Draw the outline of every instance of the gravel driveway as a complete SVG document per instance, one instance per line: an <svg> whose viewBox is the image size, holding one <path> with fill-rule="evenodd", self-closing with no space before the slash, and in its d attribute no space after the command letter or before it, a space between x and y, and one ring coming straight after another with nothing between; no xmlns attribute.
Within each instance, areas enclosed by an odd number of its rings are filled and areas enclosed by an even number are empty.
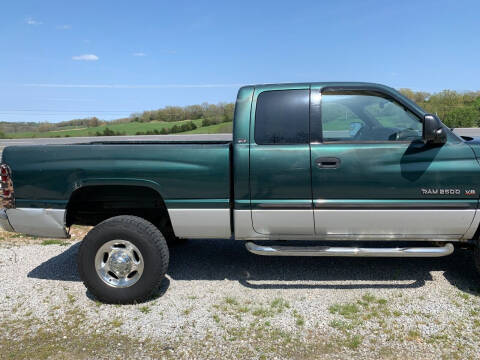
<svg viewBox="0 0 480 360"><path fill-rule="evenodd" d="M245 250L242 243L230 240L191 240L171 248L170 266L167 277L155 296L145 303L125 306L99 304L85 289L76 270L76 252L84 229L74 230L73 240L61 245L38 239L12 237L5 232L0 247L0 358L114 358L130 357L180 359L207 358L283 359L416 358L477 358L480 351L480 280L475 273L469 251L458 249L451 257L435 259L277 258L255 256Z"/></svg>

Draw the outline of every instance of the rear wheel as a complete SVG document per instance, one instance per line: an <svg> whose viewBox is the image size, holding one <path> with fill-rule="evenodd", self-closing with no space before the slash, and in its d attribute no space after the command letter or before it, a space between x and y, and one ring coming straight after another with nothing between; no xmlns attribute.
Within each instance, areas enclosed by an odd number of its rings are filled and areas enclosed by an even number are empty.
<svg viewBox="0 0 480 360"><path fill-rule="evenodd" d="M133 216L116 216L100 223L91 230L81 243L78 256L78 262L80 277L89 291L99 300L108 303L129 303L146 301L159 286L168 268L169 254L165 238L158 228L144 219Z"/></svg>

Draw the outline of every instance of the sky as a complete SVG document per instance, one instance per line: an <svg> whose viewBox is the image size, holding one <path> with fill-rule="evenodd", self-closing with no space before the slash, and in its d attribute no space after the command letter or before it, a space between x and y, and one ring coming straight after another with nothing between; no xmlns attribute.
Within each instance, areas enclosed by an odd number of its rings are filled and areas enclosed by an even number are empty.
<svg viewBox="0 0 480 360"><path fill-rule="evenodd" d="M241 85L261 83L335 81L359 81L378 82L397 88L405 87L432 92L448 89L463 91L480 89L480 1L419 0L387 1L380 0L252 1L121 1L16 0L0 2L0 121L58 121L95 116L106 120L128 116L132 113L166 106L235 101L236 92Z"/></svg>

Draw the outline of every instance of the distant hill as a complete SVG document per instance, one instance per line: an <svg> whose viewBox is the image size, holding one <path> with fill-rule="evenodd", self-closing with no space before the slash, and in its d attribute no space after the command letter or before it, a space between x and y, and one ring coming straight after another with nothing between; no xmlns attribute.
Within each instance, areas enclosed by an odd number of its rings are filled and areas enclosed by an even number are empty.
<svg viewBox="0 0 480 360"><path fill-rule="evenodd" d="M109 121L101 120L96 117L52 123L46 122L41 123L29 122L0 122L0 137L7 138L58 137L91 136L161 134L186 133L202 133L231 132L233 118L234 104L230 103L209 104L205 103L198 105L191 105L183 107L175 106L168 106L162 109L145 111L141 113L134 113L128 117Z"/></svg>
<svg viewBox="0 0 480 360"><path fill-rule="evenodd" d="M102 120L96 117L70 120L57 123L15 122L0 122L0 138L62 137L108 135L132 135L186 133L214 133L231 132L234 110L234 103L225 103L213 104L203 103L203 104L184 106L169 106L156 110L151 110L132 114L128 117L109 121ZM398 91L414 101L428 112L437 113L443 122L450 127L480 127L480 91L472 92L458 92L451 90L444 90L435 94L403 88Z"/></svg>

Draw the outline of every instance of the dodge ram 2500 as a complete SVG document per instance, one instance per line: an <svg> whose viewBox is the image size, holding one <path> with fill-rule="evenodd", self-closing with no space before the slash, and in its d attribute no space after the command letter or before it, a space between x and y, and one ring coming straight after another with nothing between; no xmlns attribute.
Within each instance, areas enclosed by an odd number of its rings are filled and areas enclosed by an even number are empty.
<svg viewBox="0 0 480 360"><path fill-rule="evenodd" d="M456 243L473 248L476 261L480 264L480 254L477 249L479 222L480 144L472 139L458 137L445 126L436 115L429 114L394 89L382 85L367 83L301 83L249 86L240 88L236 102L232 142L210 141L195 142L129 141L90 142L71 145L15 146L5 148L0 171L2 186L2 207L0 221L5 230L39 236L67 238L69 226L76 224L94 226L81 243L78 254L79 273L87 288L99 299L106 302L125 303L146 300L167 272L169 253L167 243L185 239L219 238L246 241L246 249L254 254L276 256L333 256L432 257L450 255Z"/></svg>

